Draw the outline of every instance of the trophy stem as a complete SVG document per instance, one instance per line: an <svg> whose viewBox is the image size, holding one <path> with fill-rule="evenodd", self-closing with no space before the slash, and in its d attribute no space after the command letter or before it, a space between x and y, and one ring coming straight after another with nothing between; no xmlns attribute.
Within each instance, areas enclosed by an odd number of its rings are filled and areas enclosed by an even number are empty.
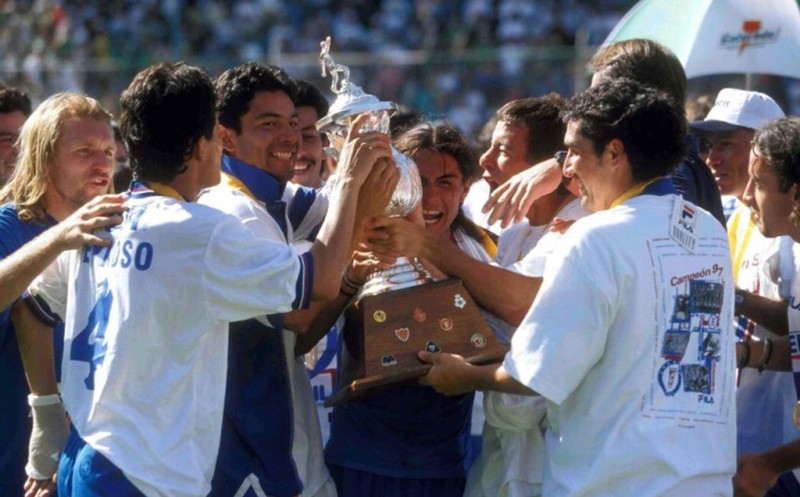
<svg viewBox="0 0 800 497"><path fill-rule="evenodd" d="M368 296L420 285L434 281L429 273L419 262L416 258L410 260L405 257L400 257L393 266L383 270L375 271L369 275L362 289L360 297Z"/></svg>

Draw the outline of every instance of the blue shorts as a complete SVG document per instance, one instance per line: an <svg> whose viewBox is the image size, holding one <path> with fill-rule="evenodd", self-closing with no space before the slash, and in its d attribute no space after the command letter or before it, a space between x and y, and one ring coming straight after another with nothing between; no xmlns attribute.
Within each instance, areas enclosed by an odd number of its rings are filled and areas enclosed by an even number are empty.
<svg viewBox="0 0 800 497"><path fill-rule="evenodd" d="M124 475L121 470L114 465L104 456L96 451L80 438L75 429L71 428L70 435L59 462L58 475L58 496L63 497L144 497L143 493L136 488Z"/></svg>
<svg viewBox="0 0 800 497"><path fill-rule="evenodd" d="M781 475L776 485L769 490L765 496L766 497L800 497L800 485L792 472L788 472Z"/></svg>
<svg viewBox="0 0 800 497"><path fill-rule="evenodd" d="M466 478L403 478L386 476L341 466L328 464L328 469L335 484L339 496L354 497L462 497L465 489Z"/></svg>

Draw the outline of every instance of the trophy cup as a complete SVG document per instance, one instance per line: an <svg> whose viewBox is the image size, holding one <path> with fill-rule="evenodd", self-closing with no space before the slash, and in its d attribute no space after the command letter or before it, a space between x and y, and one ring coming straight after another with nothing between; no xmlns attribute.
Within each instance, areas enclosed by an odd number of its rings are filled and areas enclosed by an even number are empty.
<svg viewBox="0 0 800 497"><path fill-rule="evenodd" d="M486 363L501 359L506 350L496 339L473 300L459 279L452 278L435 282L426 269L416 260L401 257L389 268L371 273L352 306L346 312L348 326L344 338L346 349L340 364L340 385L345 385L326 401L326 405L333 405L353 399L375 388L425 375L430 367L417 359L417 352L424 349L434 353L445 352L460 354L473 363ZM332 79L331 89L337 96L327 115L318 121L317 129L328 134L332 150L327 151L336 157L341 152L351 121L361 114L368 113L370 118L361 131L378 131L389 134L389 118L397 106L366 93L349 79L349 67L334 62L330 54L330 36L321 43L320 58L323 76L329 73ZM422 201L422 189L419 173L413 161L392 147L392 154L401 175L398 185L384 213L390 216L406 216Z"/></svg>

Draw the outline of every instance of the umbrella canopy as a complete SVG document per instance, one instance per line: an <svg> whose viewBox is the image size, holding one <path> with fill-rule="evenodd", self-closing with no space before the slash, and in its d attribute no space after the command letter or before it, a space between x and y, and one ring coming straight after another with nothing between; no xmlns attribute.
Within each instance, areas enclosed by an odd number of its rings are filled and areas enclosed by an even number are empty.
<svg viewBox="0 0 800 497"><path fill-rule="evenodd" d="M641 0L618 23L605 41L603 45L632 38L650 38L670 48L682 62L688 78L722 73L761 73L800 78L800 11L796 0Z"/></svg>

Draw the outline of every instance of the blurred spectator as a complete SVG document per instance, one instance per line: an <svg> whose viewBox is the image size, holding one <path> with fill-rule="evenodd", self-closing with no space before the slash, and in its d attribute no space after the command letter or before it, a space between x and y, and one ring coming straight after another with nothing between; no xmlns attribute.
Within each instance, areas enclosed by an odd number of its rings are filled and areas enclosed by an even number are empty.
<svg viewBox="0 0 800 497"><path fill-rule="evenodd" d="M266 60L284 67L290 74L323 87L316 59L322 37L331 34L335 51L351 55L341 60L352 68L353 79L371 94L413 107L427 118L458 118L456 125L469 135L491 116L492 110L513 99L555 91L566 95L576 91L572 45L578 31L587 28L596 44L636 0L365 0L234 0L107 0L103 2L47 0L7 0L0 2L0 76L6 83L27 87L36 102L57 91L69 90L93 95L110 108L115 108L119 93L139 69L157 60L184 60L204 66L213 74L247 60ZM480 94L477 100L470 90Z"/></svg>
<svg viewBox="0 0 800 497"><path fill-rule="evenodd" d="M20 129L32 110L31 100L26 92L18 88L6 87L0 89L0 188L6 183L13 172L17 156L17 148L16 144Z"/></svg>
<svg viewBox="0 0 800 497"><path fill-rule="evenodd" d="M693 99L687 101L685 107L688 122L702 121L714 105L715 95L704 93ZM698 154L701 160L705 163L709 152L709 145L707 140L701 135L695 132L689 130L695 138L698 148Z"/></svg>

